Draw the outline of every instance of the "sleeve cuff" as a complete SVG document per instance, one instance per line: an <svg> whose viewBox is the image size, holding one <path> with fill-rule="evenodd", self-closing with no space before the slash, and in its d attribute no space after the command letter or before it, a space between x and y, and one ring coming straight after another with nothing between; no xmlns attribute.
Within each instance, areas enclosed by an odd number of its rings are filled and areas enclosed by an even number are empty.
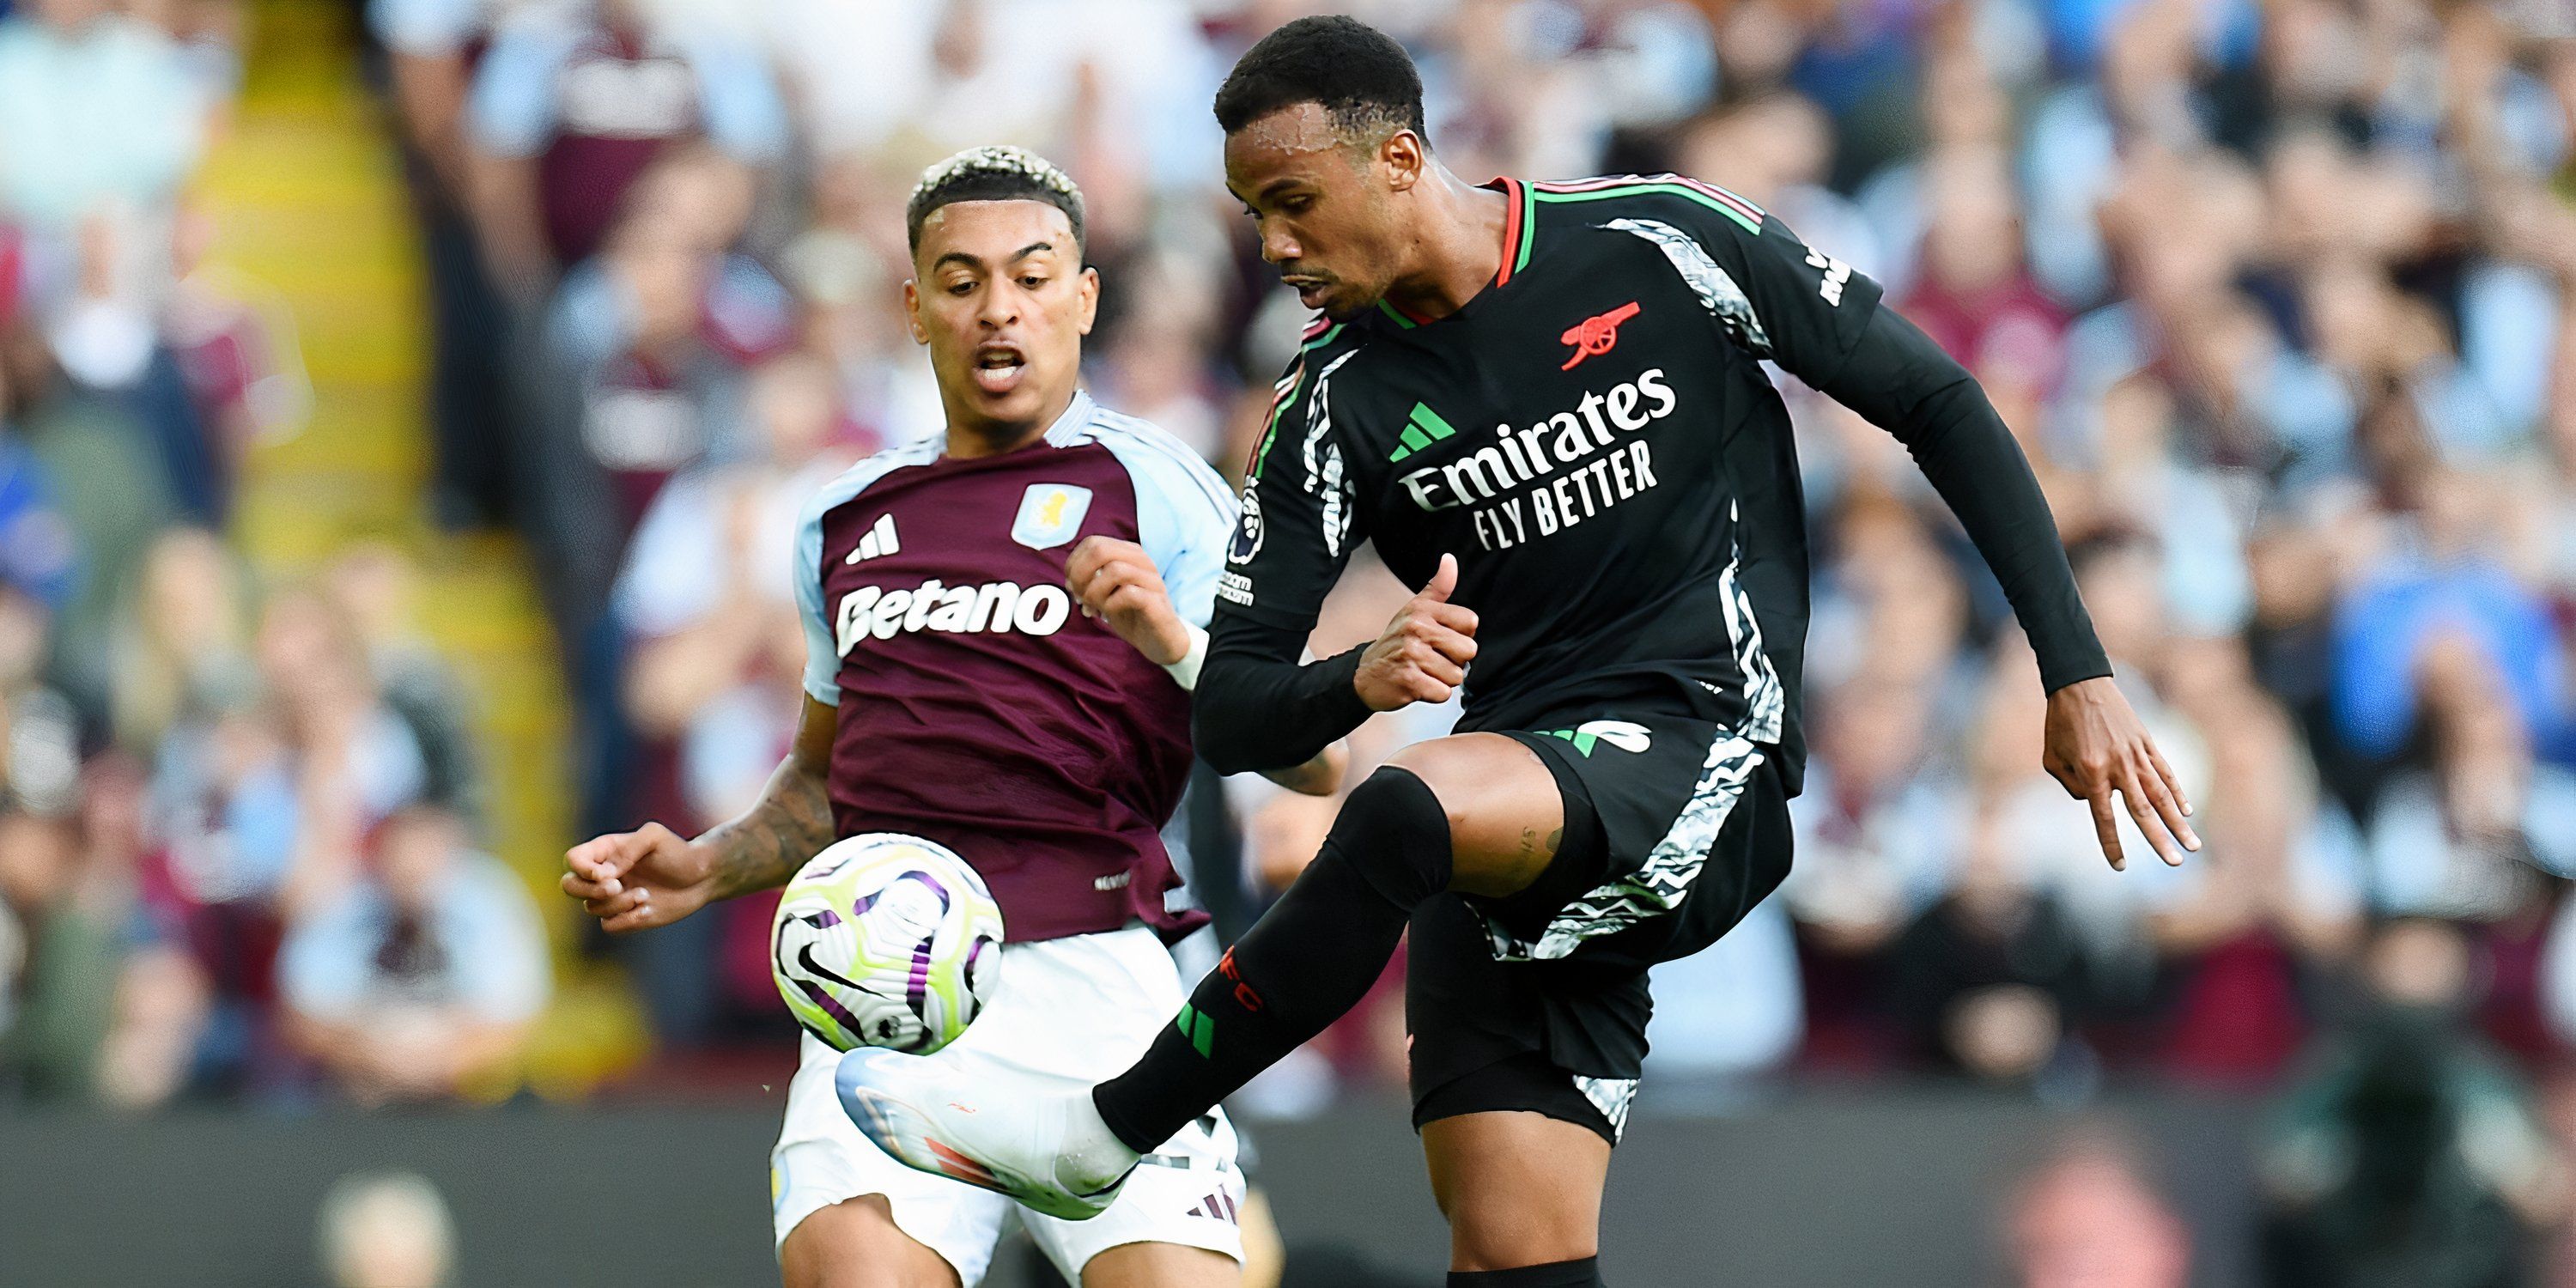
<svg viewBox="0 0 2576 1288"><path fill-rule="evenodd" d="M2111 677L2115 671L2097 643L2087 651L2070 651L2070 655L2044 657L2040 667L2044 692L2053 693L2072 684L2092 679Z"/></svg>
<svg viewBox="0 0 2576 1288"><path fill-rule="evenodd" d="M1190 642L1184 656L1176 662L1162 665L1164 669L1184 691L1194 691L1208 652L1209 638L1208 632L1197 625L1185 621L1183 625Z"/></svg>

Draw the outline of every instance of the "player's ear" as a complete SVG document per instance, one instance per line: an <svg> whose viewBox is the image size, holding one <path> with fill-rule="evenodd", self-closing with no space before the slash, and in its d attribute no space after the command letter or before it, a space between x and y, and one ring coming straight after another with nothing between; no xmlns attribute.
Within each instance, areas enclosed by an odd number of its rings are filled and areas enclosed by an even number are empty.
<svg viewBox="0 0 2576 1288"><path fill-rule="evenodd" d="M1079 310L1078 323L1079 334L1087 336L1092 332L1096 316L1099 296L1100 278L1096 268L1086 265L1081 271L1078 281Z"/></svg>
<svg viewBox="0 0 2576 1288"><path fill-rule="evenodd" d="M1378 148L1379 161L1388 171L1390 190L1400 192L1408 190L1418 182L1424 170L1426 157L1420 137L1409 128L1396 130Z"/></svg>
<svg viewBox="0 0 2576 1288"><path fill-rule="evenodd" d="M930 337L921 317L921 302L917 279L907 279L903 286L903 296L908 327L916 345L928 345Z"/></svg>

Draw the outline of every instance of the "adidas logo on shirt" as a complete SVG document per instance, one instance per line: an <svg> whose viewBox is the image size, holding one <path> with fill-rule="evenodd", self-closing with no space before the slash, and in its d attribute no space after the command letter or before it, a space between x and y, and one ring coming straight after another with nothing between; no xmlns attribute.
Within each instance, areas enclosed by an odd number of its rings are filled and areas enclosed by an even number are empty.
<svg viewBox="0 0 2576 1288"><path fill-rule="evenodd" d="M893 515L888 512L878 518L845 559L845 564L852 564L899 552L900 548Z"/></svg>

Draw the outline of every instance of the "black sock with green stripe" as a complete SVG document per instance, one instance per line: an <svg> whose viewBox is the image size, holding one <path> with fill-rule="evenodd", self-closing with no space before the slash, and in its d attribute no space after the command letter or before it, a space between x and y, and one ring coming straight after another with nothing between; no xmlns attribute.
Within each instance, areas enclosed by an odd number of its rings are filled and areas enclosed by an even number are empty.
<svg viewBox="0 0 2576 1288"><path fill-rule="evenodd" d="M1134 1068L1094 1089L1094 1102L1110 1130L1138 1153L1149 1153L1262 1071L1319 1033L1359 1001L1382 973L1416 906L1446 888L1452 867L1447 815L1422 780L1401 768L1384 767L1352 791L1315 860L1198 986L1189 1002Z"/></svg>

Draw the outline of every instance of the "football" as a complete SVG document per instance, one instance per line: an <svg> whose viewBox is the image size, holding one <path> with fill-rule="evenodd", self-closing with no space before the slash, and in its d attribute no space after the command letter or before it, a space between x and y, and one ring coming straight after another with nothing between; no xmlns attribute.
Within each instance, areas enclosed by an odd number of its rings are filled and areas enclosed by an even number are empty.
<svg viewBox="0 0 2576 1288"><path fill-rule="evenodd" d="M799 1025L838 1050L869 1046L927 1055L963 1034L999 985L1002 914L981 877L953 851L920 837L876 832L843 839L814 856L786 887L773 922L771 950L774 983Z"/></svg>

